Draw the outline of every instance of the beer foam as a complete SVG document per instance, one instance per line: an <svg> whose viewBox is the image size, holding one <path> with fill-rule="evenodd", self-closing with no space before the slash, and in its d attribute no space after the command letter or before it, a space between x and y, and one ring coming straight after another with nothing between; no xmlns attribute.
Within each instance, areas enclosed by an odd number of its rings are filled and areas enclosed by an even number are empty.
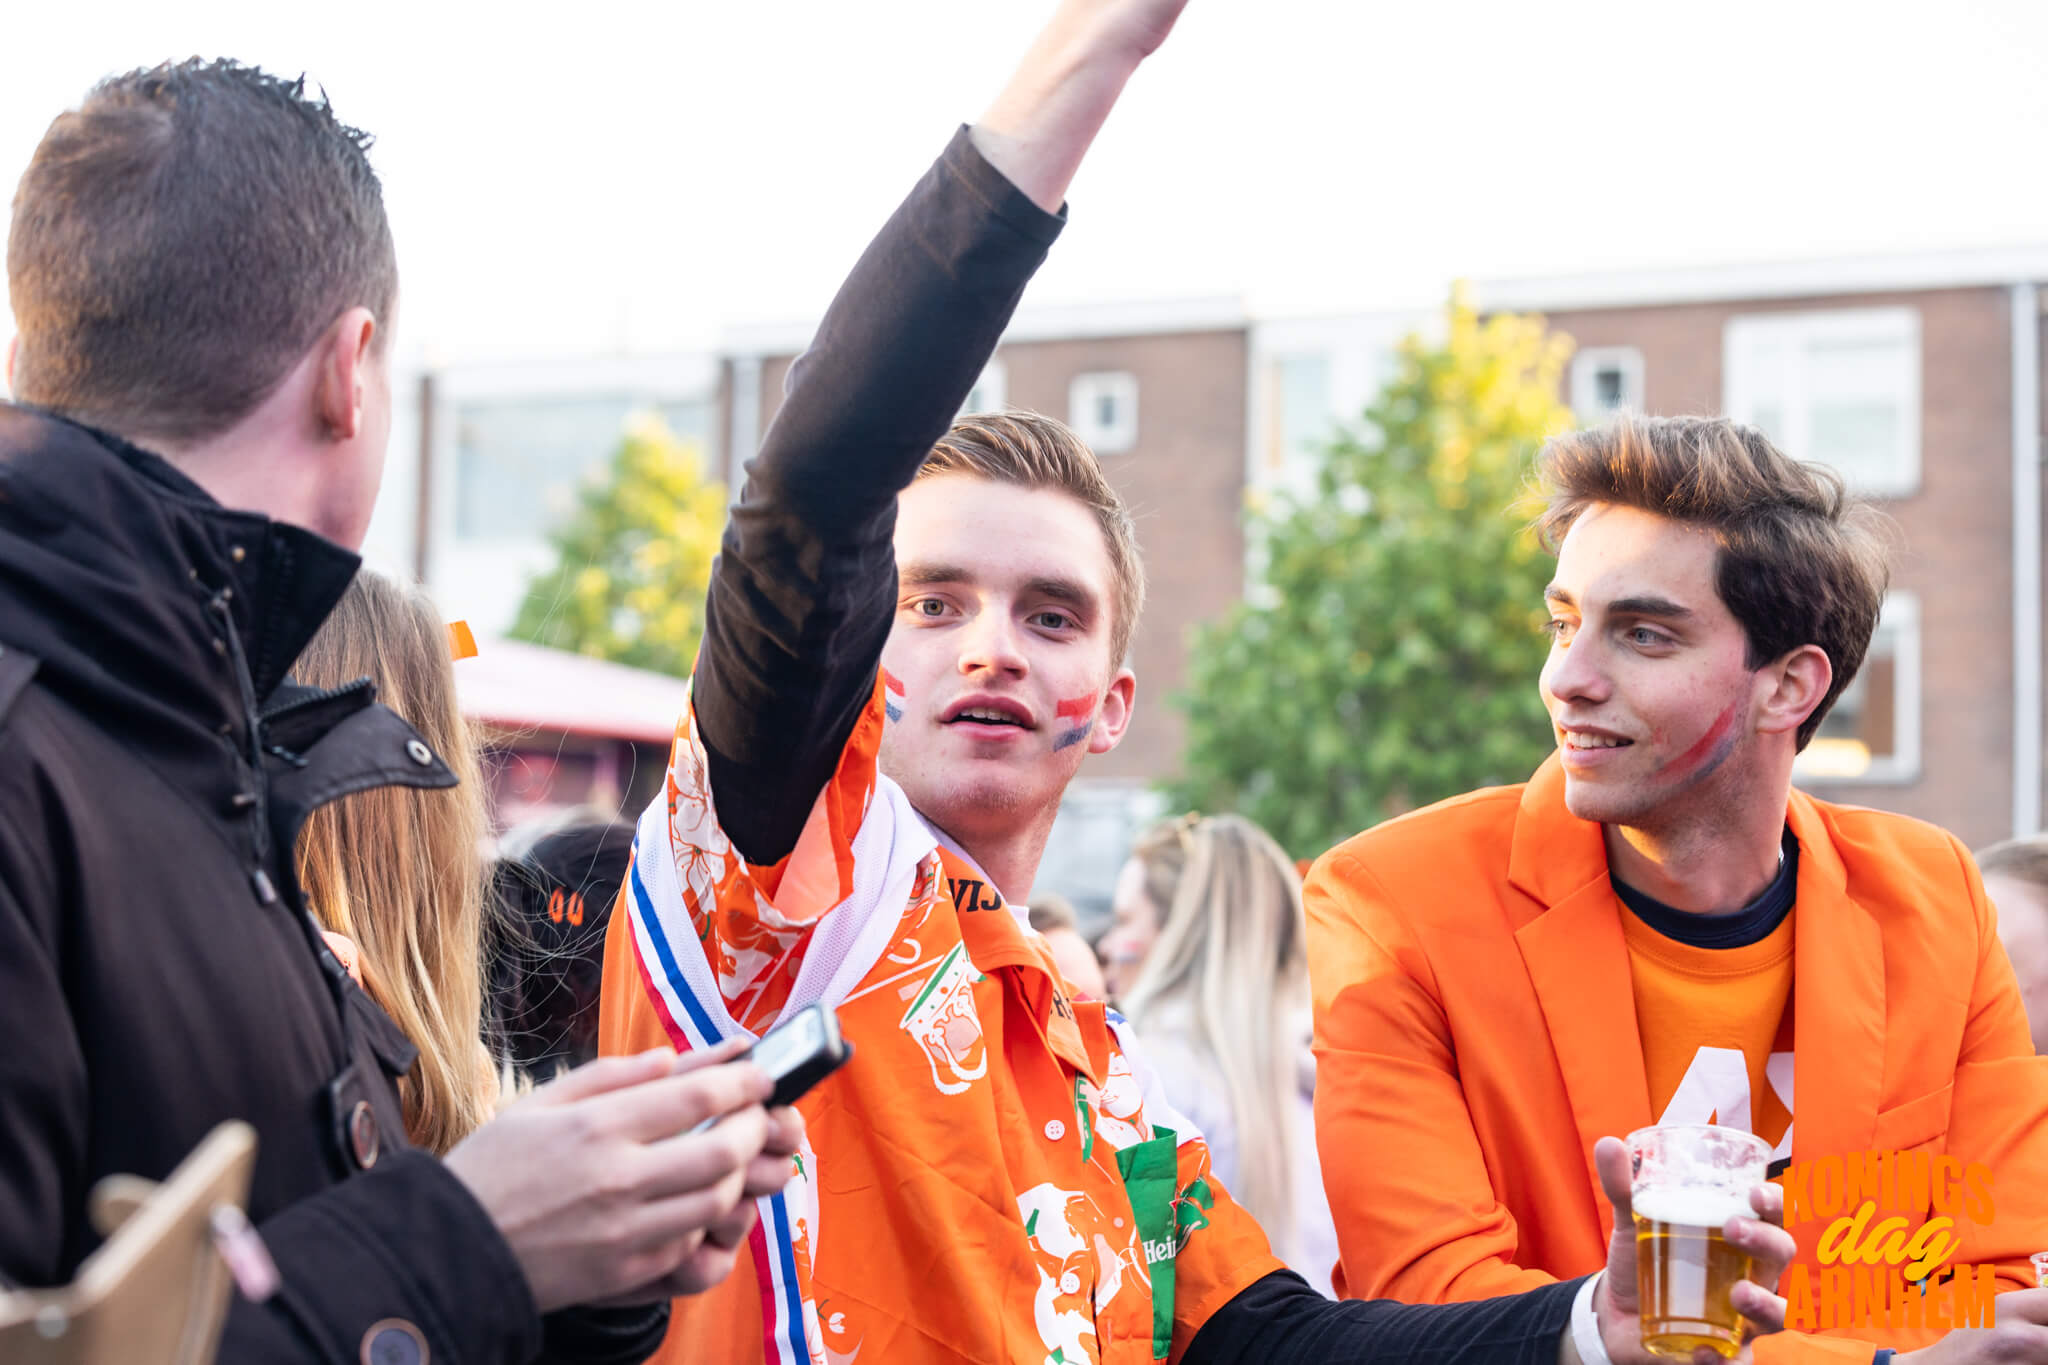
<svg viewBox="0 0 2048 1365"><path fill-rule="evenodd" d="M1632 1208L1635 1216L1652 1221L1700 1227L1721 1228L1730 1217L1737 1215L1754 1216L1746 1194L1728 1190L1693 1187L1645 1188L1632 1196Z"/></svg>

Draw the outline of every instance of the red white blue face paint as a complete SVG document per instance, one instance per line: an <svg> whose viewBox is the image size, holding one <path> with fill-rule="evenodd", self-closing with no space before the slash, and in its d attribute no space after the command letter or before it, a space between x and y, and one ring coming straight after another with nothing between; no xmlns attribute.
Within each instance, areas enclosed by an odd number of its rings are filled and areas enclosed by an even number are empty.
<svg viewBox="0 0 2048 1365"><path fill-rule="evenodd" d="M1706 777L1719 767L1733 752L1739 737L1736 732L1736 720L1744 699L1738 696L1717 718L1697 743L1666 765L1663 776L1671 782L1687 782Z"/></svg>
<svg viewBox="0 0 2048 1365"><path fill-rule="evenodd" d="M880 678L884 688L885 717L888 722L899 722L903 715L903 704L906 695L903 682L885 669L879 669Z"/></svg>
<svg viewBox="0 0 2048 1365"><path fill-rule="evenodd" d="M1056 720L1063 728L1054 741L1053 752L1059 752L1085 741L1092 731L1098 699L1093 693L1058 702L1055 711Z"/></svg>

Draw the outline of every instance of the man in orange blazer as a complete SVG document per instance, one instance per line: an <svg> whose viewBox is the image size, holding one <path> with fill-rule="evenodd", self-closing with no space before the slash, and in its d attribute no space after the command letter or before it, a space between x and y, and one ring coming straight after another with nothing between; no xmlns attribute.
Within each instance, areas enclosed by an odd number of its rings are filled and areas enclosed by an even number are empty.
<svg viewBox="0 0 2048 1365"><path fill-rule="evenodd" d="M1525 785L1473 793L1374 827L1320 859L1307 885L1319 1068L1316 1121L1348 1295L1442 1302L1514 1293L1600 1267L1612 1226L1591 1163L1596 1138L1659 1123L1732 1123L1772 1142L1801 1256L1785 1282L1792 1331L1757 1343L1757 1360L1867 1360L1926 1347L1925 1359L2047 1359L2048 1289L2000 1295L1995 1332L1943 1333L1958 1266L1989 1267L1964 1281L1980 1293L2032 1287L2028 1253L2048 1250L2048 1087L1978 875L1961 844L1939 829L1895 815L1831 805L1792 791L1792 763L1857 670L1875 625L1887 577L1882 536L1832 473L1787 459L1757 431L1722 420L1629 418L1553 440L1541 460L1549 502L1541 527L1559 559L1547 596L1552 647L1540 681L1559 749ZM1818 1256L1824 1231L1856 1211L1842 1180L1850 1156L1892 1176L1864 1228L1896 1212L1902 1234L1931 1221L1959 1242L1927 1295L1880 1311L1844 1292L1853 1277ZM1981 1202L1963 1198L1963 1173L1984 1186Z"/></svg>

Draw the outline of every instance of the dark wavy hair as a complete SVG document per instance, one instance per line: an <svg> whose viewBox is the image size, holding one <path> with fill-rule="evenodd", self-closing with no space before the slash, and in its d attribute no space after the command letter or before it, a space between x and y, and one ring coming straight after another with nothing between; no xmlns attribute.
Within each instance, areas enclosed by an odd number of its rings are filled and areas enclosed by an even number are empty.
<svg viewBox="0 0 2048 1365"><path fill-rule="evenodd" d="M1538 477L1549 502L1537 525L1553 551L1585 509L1598 503L1627 506L1708 529L1718 544L1717 590L1746 633L1748 666L1754 670L1808 643L1824 650L1834 671L1830 690L1797 731L1797 746L1803 750L1863 663L1889 581L1888 521L1873 508L1848 494L1840 474L1824 466L1795 460L1778 450L1759 429L1723 418L1622 416L1603 425L1554 437L1539 457Z"/></svg>

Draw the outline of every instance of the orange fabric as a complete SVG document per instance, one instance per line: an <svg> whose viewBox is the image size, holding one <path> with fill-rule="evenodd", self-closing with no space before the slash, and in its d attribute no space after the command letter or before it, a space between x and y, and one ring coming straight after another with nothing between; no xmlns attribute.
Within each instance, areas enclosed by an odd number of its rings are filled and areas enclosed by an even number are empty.
<svg viewBox="0 0 2048 1365"><path fill-rule="evenodd" d="M1781 1054L1789 1065L1791 1017L1786 1009L1793 985L1793 915L1758 943L1727 949L1703 949L1665 937L1630 913L1619 917L1629 952L1633 995L1652 1112L1659 1124L1729 1122L1778 1147L1793 1119L1785 1097L1768 1075L1773 1054ZM1724 1078L1738 1082L1730 1087L1714 1084Z"/></svg>
<svg viewBox="0 0 2048 1365"><path fill-rule="evenodd" d="M1611 1215L1592 1172L1593 1143L1653 1121L1622 908L1611 888L1601 830L1564 809L1562 774L1553 758L1527 785L1477 792L1375 827L1320 859L1306 886L1317 1033L1316 1125L1342 1257L1338 1285L1346 1293L1436 1303L1504 1294L1591 1272L1603 1265ZM2001 1289L2031 1284L2027 1254L2048 1247L2048 1063L2034 1056L2020 1000L1974 866L1951 835L1903 817L1831 805L1794 793L1787 820L1801 848L1793 928L1793 1033L1799 1052L1791 1159L1915 1148L1988 1164L1996 1180L1997 1218L1988 1226L1963 1223L1958 1263L2000 1263ZM1758 1343L1759 1362L1846 1353L1867 1359L1871 1345L1787 1334ZM1910 1349L1936 1332L1885 1331L1881 1345ZM1794 1228L1809 1265L1821 1224Z"/></svg>
<svg viewBox="0 0 2048 1365"><path fill-rule="evenodd" d="M799 1219L797 1261L814 1317L811 1352L815 1362L1094 1361L1130 1365L1153 1360L1152 1263L1166 1248L1146 1245L1118 1170L1117 1151L1181 1123L1144 1084L1110 1028L1103 1005L1069 999L1045 948L968 862L944 848L924 860L890 946L838 1007L842 1031L856 1046L853 1061L799 1102L807 1123L815 1220ZM669 779L670 827L691 917L733 1017L761 1025L773 1018L832 899L852 890L854 836L875 789L882 712L878 691L795 853L774 869L749 869L717 831L699 749L686 715ZM1202 1183L1214 1202L1174 1256L1173 1359L1208 1316L1252 1281L1281 1268L1258 1228L1209 1174L1207 1146L1196 1137L1174 1149L1177 1183L1187 1192ZM656 1361L763 1362L763 1292L747 1256L737 1271L709 1294L675 1300L671 1331ZM628 1053L671 1042L629 915L615 913L608 931L600 1026L601 1050Z"/></svg>

